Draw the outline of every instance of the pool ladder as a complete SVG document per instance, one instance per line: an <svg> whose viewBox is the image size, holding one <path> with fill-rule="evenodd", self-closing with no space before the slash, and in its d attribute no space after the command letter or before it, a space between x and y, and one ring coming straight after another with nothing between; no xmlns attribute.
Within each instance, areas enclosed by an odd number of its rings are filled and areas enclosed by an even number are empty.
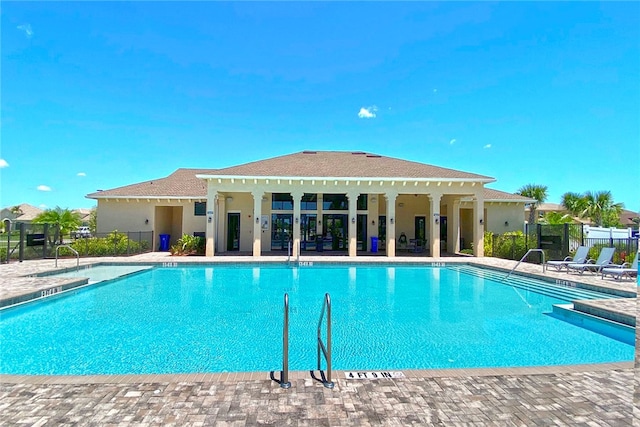
<svg viewBox="0 0 640 427"><path fill-rule="evenodd" d="M331 348L331 304L330 295L326 292L317 328L317 366L321 376L321 380L324 386L331 389L334 388L334 384L331 380L332 367ZM322 340L321 332L323 320L325 316L326 311L326 345ZM323 355L327 365L326 376L325 375L321 368L321 354Z"/></svg>
<svg viewBox="0 0 640 427"><path fill-rule="evenodd" d="M544 251L541 249L536 249L529 249L525 254L520 260L507 275L503 280L503 281L508 279L512 273L513 273L523 260L525 260L529 254L533 252L537 252L541 253L543 272L544 273L546 272L546 268L545 257Z"/></svg>
<svg viewBox="0 0 640 427"><path fill-rule="evenodd" d="M63 245L59 245L56 247L55 254L55 267L56 269L58 265L58 261L59 249L63 247L67 248L72 251L76 255L77 261L77 267L75 268L79 269L79 254L75 249L68 245L64 244Z"/></svg>
<svg viewBox="0 0 640 427"><path fill-rule="evenodd" d="M288 243L288 249L287 264L288 266L292 266L291 256L292 254L292 244L290 240ZM296 260L294 265L299 266L300 258L300 245L298 245L298 249L296 257Z"/></svg>

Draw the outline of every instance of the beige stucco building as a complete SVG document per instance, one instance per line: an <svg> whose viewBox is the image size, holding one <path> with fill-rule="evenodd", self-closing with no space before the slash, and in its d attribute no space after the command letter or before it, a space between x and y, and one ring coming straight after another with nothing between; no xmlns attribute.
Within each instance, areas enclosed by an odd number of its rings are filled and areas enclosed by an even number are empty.
<svg viewBox="0 0 640 427"><path fill-rule="evenodd" d="M424 252L436 258L444 252L453 253L472 247L476 256L483 256L483 234L485 230L497 233L522 229L524 205L532 200L520 196L485 188L495 178L363 152L305 151L222 169L179 169L168 177L90 194L86 197L97 200L98 232L121 231L154 231L156 249L161 235L169 235L172 244L184 233L206 237L206 256L228 252L248 253L258 258L263 252L288 251L294 256L308 252L340 252L353 257L360 253L382 252L391 258L405 251Z"/></svg>

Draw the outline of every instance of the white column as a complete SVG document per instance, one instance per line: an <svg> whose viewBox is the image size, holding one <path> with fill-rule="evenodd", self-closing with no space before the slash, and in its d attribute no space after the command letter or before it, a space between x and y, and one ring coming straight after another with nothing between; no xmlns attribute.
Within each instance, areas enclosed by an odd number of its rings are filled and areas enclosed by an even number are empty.
<svg viewBox="0 0 640 427"><path fill-rule="evenodd" d="M264 191L252 191L251 193L253 197L254 207L253 235L253 257L261 257L261 224L260 222L262 213L261 209L262 203L262 198L264 195Z"/></svg>
<svg viewBox="0 0 640 427"><path fill-rule="evenodd" d="M484 212L484 201L481 187L480 194L475 194L473 201L473 226L474 256L479 257L484 257L484 228L485 223Z"/></svg>
<svg viewBox="0 0 640 427"><path fill-rule="evenodd" d="M369 238L369 242L371 241L371 237L378 236L378 223L379 217L378 198L382 196L374 194L368 194L368 209L367 226L368 230L367 235ZM369 243L368 248L371 253L371 247ZM380 248L380 242L377 247Z"/></svg>
<svg viewBox="0 0 640 427"><path fill-rule="evenodd" d="M206 240L205 256L209 257L213 257L215 253L216 228L215 225L215 212L217 192L211 188L211 183L209 182L208 186L206 206L206 226L205 230Z"/></svg>
<svg viewBox="0 0 640 427"><path fill-rule="evenodd" d="M349 257L357 257L357 201L359 194L358 192L350 192L346 194L348 200L349 206L348 213L348 253Z"/></svg>
<svg viewBox="0 0 640 427"><path fill-rule="evenodd" d="M386 216L387 222L386 231L387 235L386 240L386 251L387 257L395 257L396 235L395 231L396 221L395 215L396 211L395 207L396 203L397 193L385 193L386 203Z"/></svg>
<svg viewBox="0 0 640 427"><path fill-rule="evenodd" d="M437 193L428 195L430 207L431 216L428 220L429 233L429 237L430 257L440 257L440 202L442 195Z"/></svg>
<svg viewBox="0 0 640 427"><path fill-rule="evenodd" d="M460 251L460 198L451 199L447 204L447 251L451 253L456 253Z"/></svg>
<svg viewBox="0 0 640 427"><path fill-rule="evenodd" d="M227 214L226 209L226 198L223 194L218 194L217 215L218 224L217 225L217 241L218 245L217 250L220 253L226 252L226 240L227 236L226 231L226 218Z"/></svg>
<svg viewBox="0 0 640 427"><path fill-rule="evenodd" d="M304 194L302 191L290 192L293 200L293 229L292 256L296 258L299 254L301 242L300 224L301 218L301 199Z"/></svg>

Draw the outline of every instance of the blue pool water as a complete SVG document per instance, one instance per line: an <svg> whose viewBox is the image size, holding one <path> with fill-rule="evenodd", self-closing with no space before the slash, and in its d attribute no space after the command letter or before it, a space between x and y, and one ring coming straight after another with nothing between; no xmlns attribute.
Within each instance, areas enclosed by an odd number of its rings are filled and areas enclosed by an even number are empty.
<svg viewBox="0 0 640 427"><path fill-rule="evenodd" d="M634 357L634 347L548 316L552 305L568 301L517 289L484 277L451 268L411 267L361 267L325 266L308 268L219 266L211 267L157 268L0 312L0 373L25 374L94 374L265 371L281 369L282 350L283 294L288 292L290 303L290 370L310 370L316 368L316 328L325 292L331 295L333 313L333 368L341 370L385 370L549 365L631 361Z"/></svg>

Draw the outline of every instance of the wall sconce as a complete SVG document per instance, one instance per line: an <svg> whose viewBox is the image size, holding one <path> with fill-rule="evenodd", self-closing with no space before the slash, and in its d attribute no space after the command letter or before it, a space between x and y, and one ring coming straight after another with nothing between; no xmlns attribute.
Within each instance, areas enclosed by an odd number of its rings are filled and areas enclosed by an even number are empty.
<svg viewBox="0 0 640 427"><path fill-rule="evenodd" d="M390 218L390 224L394 224L394 219L392 218Z"/></svg>
<svg viewBox="0 0 640 427"><path fill-rule="evenodd" d="M480 224L483 224L483 220L482 217L479 221Z"/></svg>
<svg viewBox="0 0 640 427"><path fill-rule="evenodd" d="M147 219L145 219L145 224L148 224L149 222L149 220Z"/></svg>
<svg viewBox="0 0 640 427"><path fill-rule="evenodd" d="M356 221L355 217L354 218L353 216L351 221L354 225L356 222Z"/></svg>
<svg viewBox="0 0 640 427"><path fill-rule="evenodd" d="M435 223L436 225L439 224L439 219L437 216L435 219Z"/></svg>
<svg viewBox="0 0 640 427"><path fill-rule="evenodd" d="M260 222L260 218L256 216L256 224L259 224Z"/></svg>
<svg viewBox="0 0 640 427"><path fill-rule="evenodd" d="M208 218L208 223L211 223L212 222L212 218L210 215Z"/></svg>
<svg viewBox="0 0 640 427"><path fill-rule="evenodd" d="M322 221L320 220L318 220L318 225L322 225Z"/></svg>
<svg viewBox="0 0 640 427"><path fill-rule="evenodd" d="M375 220L372 220L371 223L372 226L375 226Z"/></svg>
<svg viewBox="0 0 640 427"><path fill-rule="evenodd" d="M297 216L295 219L295 223L298 224L299 223L299 219Z"/></svg>
<svg viewBox="0 0 640 427"><path fill-rule="evenodd" d="M507 221L505 221L504 226L507 227L509 226L509 222Z"/></svg>

